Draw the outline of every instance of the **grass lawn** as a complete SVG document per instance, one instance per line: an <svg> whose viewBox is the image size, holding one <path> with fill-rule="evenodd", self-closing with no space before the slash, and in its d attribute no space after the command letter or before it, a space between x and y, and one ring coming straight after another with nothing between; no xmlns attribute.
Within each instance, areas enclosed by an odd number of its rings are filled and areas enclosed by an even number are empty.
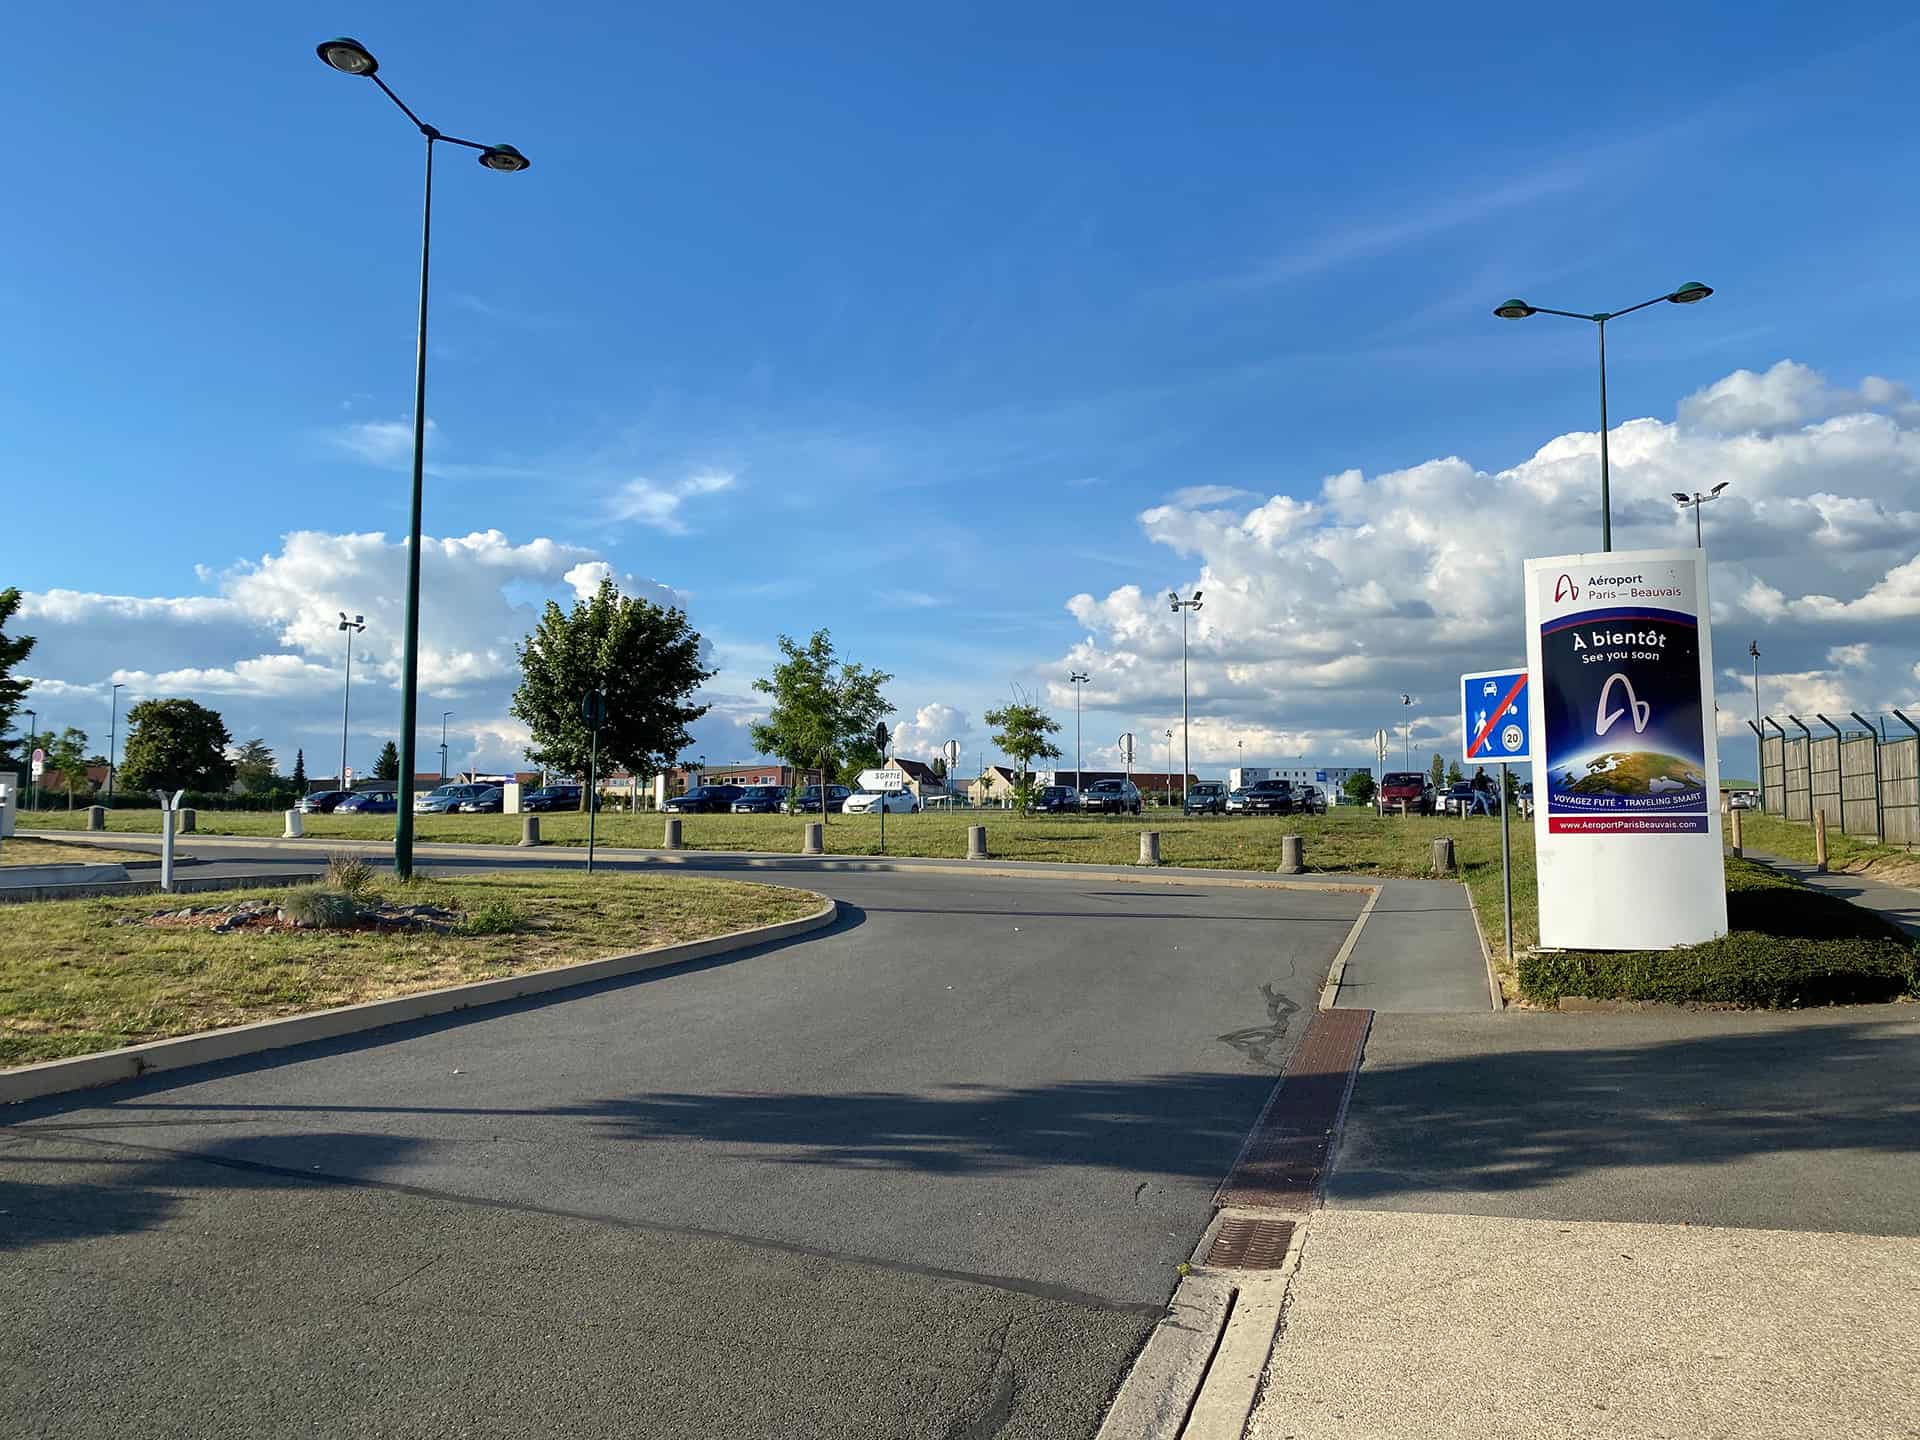
<svg viewBox="0 0 1920 1440"><path fill-rule="evenodd" d="M109 864L130 860L151 860L156 857L150 852L114 849L101 846L42 839L21 835L0 842L0 865L34 865L72 863Z"/></svg>
<svg viewBox="0 0 1920 1440"><path fill-rule="evenodd" d="M1837 827L1830 826L1827 833L1830 871L1864 874L1896 884L1920 885L1920 854L1842 833ZM1756 851L1810 864L1816 862L1813 825L1751 810L1743 813L1743 843Z"/></svg>
<svg viewBox="0 0 1920 1440"><path fill-rule="evenodd" d="M804 916L820 907L818 897L793 889L693 877L495 873L376 887L376 895L408 904L436 904L471 915L489 902L510 901L522 918L517 933L484 934L334 930L241 930L222 935L200 929L151 927L123 922L181 907L285 896L286 890L237 891L195 896L58 901L0 907L0 1067L28 1063L619 954Z"/></svg>
<svg viewBox="0 0 1920 1440"><path fill-rule="evenodd" d="M1658 952L1546 952L1519 957L1518 992L1529 1002L1551 1004L1564 997L1731 1004L1781 1008L1818 1004L1873 1003L1920 995L1920 946L1870 911L1755 863L1727 858L1729 934L1705 944Z"/></svg>

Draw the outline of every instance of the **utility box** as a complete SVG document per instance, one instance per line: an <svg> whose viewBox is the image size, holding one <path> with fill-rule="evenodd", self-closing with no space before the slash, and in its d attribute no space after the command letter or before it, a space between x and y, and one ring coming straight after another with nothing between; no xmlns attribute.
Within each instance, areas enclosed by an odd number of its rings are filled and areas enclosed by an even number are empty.
<svg viewBox="0 0 1920 1440"><path fill-rule="evenodd" d="M522 787L518 782L508 781L501 784L502 798L502 812L506 814L521 814L521 803Z"/></svg>
<svg viewBox="0 0 1920 1440"><path fill-rule="evenodd" d="M14 835L18 808L19 786L19 775L15 772L0 772L0 838L10 838Z"/></svg>

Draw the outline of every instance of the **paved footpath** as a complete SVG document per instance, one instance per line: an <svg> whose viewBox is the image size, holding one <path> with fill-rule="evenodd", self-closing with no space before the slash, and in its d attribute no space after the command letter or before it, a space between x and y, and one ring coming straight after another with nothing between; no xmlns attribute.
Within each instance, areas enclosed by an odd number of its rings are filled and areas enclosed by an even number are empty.
<svg viewBox="0 0 1920 1440"><path fill-rule="evenodd" d="M1268 1094L1364 898L1360 893L1174 885L1139 876L1030 879L812 869L804 874L714 866L718 872L825 889L846 907L836 929L780 948L6 1110L0 1121L0 1404L10 1432L38 1435L403 1435L1068 1437L1090 1435L1212 1212L1212 1195ZM495 853L470 863L534 863Z"/></svg>
<svg viewBox="0 0 1920 1440"><path fill-rule="evenodd" d="M1920 1330L1920 1006L1897 1005L1791 1014L1687 1012L1377 1016L1323 1209L1310 1219L1250 1435L1255 1440L1576 1437L1920 1437L1920 1376L1912 1339Z"/></svg>
<svg viewBox="0 0 1920 1440"><path fill-rule="evenodd" d="M1790 860L1758 851L1749 846L1742 849L1746 857L1792 876L1808 886L1873 911L1910 935L1920 939L1920 890L1846 872L1821 872L1814 864Z"/></svg>

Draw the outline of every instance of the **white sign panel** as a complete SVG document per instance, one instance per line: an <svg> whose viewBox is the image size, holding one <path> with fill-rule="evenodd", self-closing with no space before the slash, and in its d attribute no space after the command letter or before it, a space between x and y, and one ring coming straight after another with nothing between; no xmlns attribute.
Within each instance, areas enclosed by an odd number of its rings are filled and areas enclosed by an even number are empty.
<svg viewBox="0 0 1920 1440"><path fill-rule="evenodd" d="M1714 939L1728 929L1717 796L1719 790L1705 552L1686 549L1589 554L1530 560L1525 565L1529 691L1541 945L1549 948L1660 949Z"/></svg>
<svg viewBox="0 0 1920 1440"><path fill-rule="evenodd" d="M886 792L899 791L906 788L907 780L904 772L892 769L865 769L858 774L858 785L860 790L870 792Z"/></svg>

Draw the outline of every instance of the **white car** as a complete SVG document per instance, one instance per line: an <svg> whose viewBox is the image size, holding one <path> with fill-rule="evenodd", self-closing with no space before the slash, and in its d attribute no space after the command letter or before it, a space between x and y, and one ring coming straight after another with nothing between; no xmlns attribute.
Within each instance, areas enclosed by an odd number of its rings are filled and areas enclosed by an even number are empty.
<svg viewBox="0 0 1920 1440"><path fill-rule="evenodd" d="M843 814L887 813L917 813L923 808L919 799L911 790L902 789L897 791L876 792L858 791L848 797L844 804Z"/></svg>

